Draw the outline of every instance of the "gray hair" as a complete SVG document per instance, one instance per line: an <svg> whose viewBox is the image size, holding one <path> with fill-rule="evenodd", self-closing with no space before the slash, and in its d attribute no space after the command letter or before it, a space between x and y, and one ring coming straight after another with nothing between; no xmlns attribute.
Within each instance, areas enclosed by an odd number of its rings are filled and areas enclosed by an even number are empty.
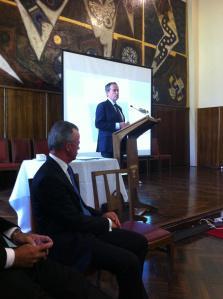
<svg viewBox="0 0 223 299"><path fill-rule="evenodd" d="M64 144L64 143L72 141L72 135L73 129L79 130L78 129L78 127L74 124L67 121L59 120L61 121L58 121L52 126L48 135L48 144L49 150L57 150L62 148Z"/></svg>
<svg viewBox="0 0 223 299"><path fill-rule="evenodd" d="M114 85L112 84L117 85L117 83L115 82L110 82L105 85L105 89L106 95L110 90L111 85Z"/></svg>

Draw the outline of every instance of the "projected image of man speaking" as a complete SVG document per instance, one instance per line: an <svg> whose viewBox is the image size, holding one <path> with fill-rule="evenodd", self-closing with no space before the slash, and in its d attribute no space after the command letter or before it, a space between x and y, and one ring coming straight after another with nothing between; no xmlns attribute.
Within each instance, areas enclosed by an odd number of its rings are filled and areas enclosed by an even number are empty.
<svg viewBox="0 0 223 299"><path fill-rule="evenodd" d="M101 152L102 156L106 158L113 158L113 150L112 137L112 133L117 131L129 125L129 122L125 122L125 117L120 106L116 103L119 97L119 88L117 82L110 82L105 85L105 89L107 100L102 102L97 105L96 112L95 121L95 125L98 130L98 136L96 152Z"/></svg>

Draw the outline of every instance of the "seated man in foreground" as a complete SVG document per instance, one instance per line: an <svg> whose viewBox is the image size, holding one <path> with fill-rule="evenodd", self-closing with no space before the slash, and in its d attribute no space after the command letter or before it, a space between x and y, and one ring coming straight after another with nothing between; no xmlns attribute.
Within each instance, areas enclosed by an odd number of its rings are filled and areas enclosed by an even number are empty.
<svg viewBox="0 0 223 299"><path fill-rule="evenodd" d="M54 246L51 252L53 258L65 264L73 266L83 270L90 265L97 269L102 269L115 273L119 287L119 299L136 299L147 298L142 279L142 274L144 261L147 250L147 241L142 235L132 232L120 229L120 223L118 217L114 212L110 212L103 214L90 207L86 206L81 197L75 181L73 173L69 163L75 159L79 148L80 138L78 128L74 124L64 121L59 121L53 125L48 136L48 143L50 154L46 161L37 172L32 183L32 197L35 216L40 233L48 234L54 241Z"/></svg>
<svg viewBox="0 0 223 299"><path fill-rule="evenodd" d="M0 268L1 298L8 299L17 299L21 298L28 299L32 298L39 299L51 299L55 298L78 299L109 299L106 295L102 293L94 287L90 285L80 273L74 271L69 267L64 266L55 262L48 260L47 255L53 244L52 240L47 236L32 234L28 234L22 233L18 226L0 217ZM10 239L10 244L6 241Z"/></svg>

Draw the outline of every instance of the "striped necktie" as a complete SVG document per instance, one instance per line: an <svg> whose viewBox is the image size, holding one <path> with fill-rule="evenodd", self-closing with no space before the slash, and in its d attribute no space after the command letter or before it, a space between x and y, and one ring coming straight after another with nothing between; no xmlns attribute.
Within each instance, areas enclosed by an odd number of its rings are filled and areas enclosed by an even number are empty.
<svg viewBox="0 0 223 299"><path fill-rule="evenodd" d="M118 105L116 104L114 104L114 107L119 116L119 120L120 122L124 122L124 117Z"/></svg>
<svg viewBox="0 0 223 299"><path fill-rule="evenodd" d="M81 205L82 210L84 214L85 215L86 215L90 216L91 214L87 208L85 208L84 203L83 205L82 199L75 180L75 176L71 166L69 164L67 170L72 183L72 185L76 194L78 195L80 205Z"/></svg>

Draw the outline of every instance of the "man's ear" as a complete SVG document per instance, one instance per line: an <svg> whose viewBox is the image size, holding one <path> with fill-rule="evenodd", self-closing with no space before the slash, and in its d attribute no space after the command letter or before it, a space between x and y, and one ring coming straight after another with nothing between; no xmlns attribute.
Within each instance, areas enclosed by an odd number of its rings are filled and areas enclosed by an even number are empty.
<svg viewBox="0 0 223 299"><path fill-rule="evenodd" d="M64 145L65 150L69 152L70 150L70 143L66 142Z"/></svg>

